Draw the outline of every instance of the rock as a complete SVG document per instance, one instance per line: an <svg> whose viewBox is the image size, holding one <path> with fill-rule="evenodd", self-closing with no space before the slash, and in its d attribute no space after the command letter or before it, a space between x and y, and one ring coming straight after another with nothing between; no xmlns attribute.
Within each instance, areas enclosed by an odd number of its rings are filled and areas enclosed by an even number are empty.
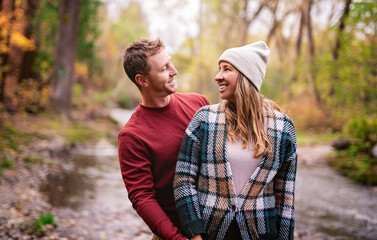
<svg viewBox="0 0 377 240"><path fill-rule="evenodd" d="M351 144L351 141L344 139L338 139L334 141L333 140L332 147L335 148L337 150L343 150L349 148Z"/></svg>
<svg viewBox="0 0 377 240"><path fill-rule="evenodd" d="M377 157L377 144L375 144L371 151L371 155L374 159L375 158Z"/></svg>

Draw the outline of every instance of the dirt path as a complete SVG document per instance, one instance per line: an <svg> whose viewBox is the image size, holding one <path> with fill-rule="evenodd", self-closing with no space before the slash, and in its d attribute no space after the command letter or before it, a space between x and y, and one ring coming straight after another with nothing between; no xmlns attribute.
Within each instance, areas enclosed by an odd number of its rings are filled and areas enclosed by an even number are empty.
<svg viewBox="0 0 377 240"><path fill-rule="evenodd" d="M325 162L326 156L334 149L328 144L322 144L324 145L304 146L299 146L298 149L298 158L299 164L311 165L316 164L322 164Z"/></svg>

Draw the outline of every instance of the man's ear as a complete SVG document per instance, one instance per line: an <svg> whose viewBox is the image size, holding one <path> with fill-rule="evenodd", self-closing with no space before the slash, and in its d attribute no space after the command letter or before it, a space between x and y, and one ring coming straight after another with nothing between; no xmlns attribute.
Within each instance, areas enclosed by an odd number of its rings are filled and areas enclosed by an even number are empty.
<svg viewBox="0 0 377 240"><path fill-rule="evenodd" d="M147 79L142 75L141 74L137 74L135 77L135 80L138 85L142 87L148 87L149 85Z"/></svg>

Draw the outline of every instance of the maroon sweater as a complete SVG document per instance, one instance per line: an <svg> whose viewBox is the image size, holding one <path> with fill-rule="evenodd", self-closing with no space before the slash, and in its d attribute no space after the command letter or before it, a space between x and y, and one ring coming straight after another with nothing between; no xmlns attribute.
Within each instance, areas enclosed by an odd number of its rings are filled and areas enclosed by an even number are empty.
<svg viewBox="0 0 377 240"><path fill-rule="evenodd" d="M169 104L162 108L150 108L140 105L118 135L118 146L120 166L123 179L128 192L128 196L134 208L140 216L154 233L160 237L167 240L174 239L188 239L177 232L180 226L178 214L175 205L172 186L179 149L184 135L185 130L197 110L201 107L209 104L208 100L203 96L198 94L190 94L177 93L170 95L172 96Z"/></svg>

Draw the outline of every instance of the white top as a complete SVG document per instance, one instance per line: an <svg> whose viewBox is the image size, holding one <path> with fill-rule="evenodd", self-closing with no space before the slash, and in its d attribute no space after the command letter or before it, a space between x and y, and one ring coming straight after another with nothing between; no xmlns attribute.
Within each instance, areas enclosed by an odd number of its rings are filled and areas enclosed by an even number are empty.
<svg viewBox="0 0 377 240"><path fill-rule="evenodd" d="M239 195L242 189L246 184L253 174L261 161L264 155L265 154L261 154L258 158L254 158L254 148L251 143L246 149L242 149L242 140L237 138L237 141L230 143L227 139L227 149L228 159L230 163L233 178L237 195ZM268 119L266 113L264 116L264 131L267 132ZM249 139L250 144L252 139Z"/></svg>
<svg viewBox="0 0 377 240"><path fill-rule="evenodd" d="M248 181L258 166L262 159L263 154L257 158L254 158L254 151L251 146L244 149L242 149L242 140L238 140L231 143L227 140L227 149L228 159L230 163L233 178L237 196L241 191L242 189Z"/></svg>

